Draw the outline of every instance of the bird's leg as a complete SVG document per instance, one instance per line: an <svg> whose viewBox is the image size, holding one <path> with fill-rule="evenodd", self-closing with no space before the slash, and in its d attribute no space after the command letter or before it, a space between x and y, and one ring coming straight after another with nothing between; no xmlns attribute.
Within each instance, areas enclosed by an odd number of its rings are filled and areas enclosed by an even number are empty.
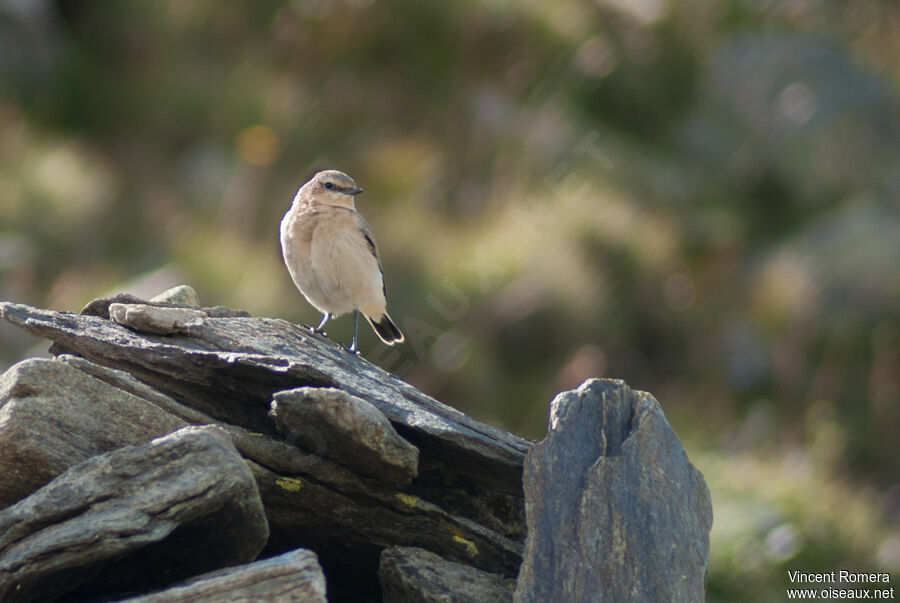
<svg viewBox="0 0 900 603"><path fill-rule="evenodd" d="M354 354L359 355L358 346L358 328L359 314L358 310L354 310L354 324L353 339L351 344L347 351Z"/></svg>
<svg viewBox="0 0 900 603"><path fill-rule="evenodd" d="M312 332L327 337L327 333L323 329L328 320L331 318L331 313L325 312L321 321L318 326L313 329L312 328Z"/></svg>

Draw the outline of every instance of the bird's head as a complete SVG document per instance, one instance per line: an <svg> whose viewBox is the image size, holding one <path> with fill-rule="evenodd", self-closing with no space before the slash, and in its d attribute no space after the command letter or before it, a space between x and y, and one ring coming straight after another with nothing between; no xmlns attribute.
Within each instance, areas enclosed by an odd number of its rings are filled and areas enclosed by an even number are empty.
<svg viewBox="0 0 900 603"><path fill-rule="evenodd" d="M354 208L354 196L363 192L362 188L358 187L354 180L346 174L337 170L325 170L318 173L302 187L301 192L308 198L313 199L319 203Z"/></svg>

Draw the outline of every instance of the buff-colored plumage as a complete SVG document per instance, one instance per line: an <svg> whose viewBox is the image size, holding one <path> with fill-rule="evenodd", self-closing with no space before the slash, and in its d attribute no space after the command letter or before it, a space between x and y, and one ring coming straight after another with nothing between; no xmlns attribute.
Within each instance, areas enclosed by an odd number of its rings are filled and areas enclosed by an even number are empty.
<svg viewBox="0 0 900 603"><path fill-rule="evenodd" d="M362 191L350 177L336 169L318 173L299 189L289 210L281 221L281 243L284 260L295 284L310 304L323 313L323 320L316 330L321 331L328 319L352 312L362 312L383 342L390 344L403 341L403 336L387 314L383 275L371 229L361 214L356 211L354 197ZM353 343L350 350L356 352L357 335L355 321Z"/></svg>

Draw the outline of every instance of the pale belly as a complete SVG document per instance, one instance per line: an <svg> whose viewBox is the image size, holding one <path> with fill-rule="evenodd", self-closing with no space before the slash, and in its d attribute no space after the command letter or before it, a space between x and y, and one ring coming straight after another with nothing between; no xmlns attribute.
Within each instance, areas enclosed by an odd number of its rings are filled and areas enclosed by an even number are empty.
<svg viewBox="0 0 900 603"><path fill-rule="evenodd" d="M284 261L295 284L310 304L321 312L339 316L357 309L367 309L384 305L380 274L376 261L365 254L359 254L340 232L317 231L315 217L305 221L291 220L286 216L282 224L281 239ZM347 236L356 234L351 230Z"/></svg>

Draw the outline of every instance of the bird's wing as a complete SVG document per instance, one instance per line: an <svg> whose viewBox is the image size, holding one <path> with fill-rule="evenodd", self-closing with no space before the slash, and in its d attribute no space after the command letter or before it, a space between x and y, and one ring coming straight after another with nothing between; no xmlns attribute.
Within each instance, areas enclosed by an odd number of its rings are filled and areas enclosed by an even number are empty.
<svg viewBox="0 0 900 603"><path fill-rule="evenodd" d="M384 282L383 271L377 249L371 229L368 223L362 215L357 212L356 214L358 227L368 245L370 250L376 261L381 279L382 283L382 293L386 298L386 288Z"/></svg>

